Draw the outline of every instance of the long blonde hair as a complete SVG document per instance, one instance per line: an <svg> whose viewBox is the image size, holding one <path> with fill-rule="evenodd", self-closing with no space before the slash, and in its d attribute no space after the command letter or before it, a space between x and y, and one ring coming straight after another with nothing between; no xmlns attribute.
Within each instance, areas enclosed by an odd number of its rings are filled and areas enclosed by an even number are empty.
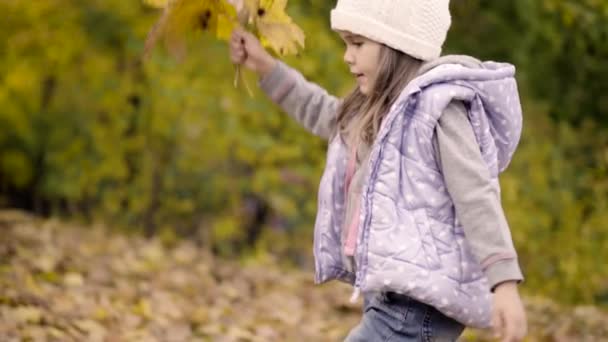
<svg viewBox="0 0 608 342"><path fill-rule="evenodd" d="M383 119L386 115L394 101L396 101L401 92L410 81L415 78L422 64L422 61L382 44L379 56L379 70L370 95L363 94L358 87L345 97L343 102L338 110L337 119L337 125L338 133L344 137L349 145L354 146L361 142L371 145L376 137Z"/></svg>

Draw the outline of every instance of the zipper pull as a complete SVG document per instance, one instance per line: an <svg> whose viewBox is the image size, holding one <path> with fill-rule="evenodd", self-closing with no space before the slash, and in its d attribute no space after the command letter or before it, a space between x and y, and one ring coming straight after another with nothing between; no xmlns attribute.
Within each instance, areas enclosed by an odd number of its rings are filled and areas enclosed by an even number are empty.
<svg viewBox="0 0 608 342"><path fill-rule="evenodd" d="M359 287L355 287L354 291L350 299L350 303L356 303L358 298L360 294L360 289Z"/></svg>

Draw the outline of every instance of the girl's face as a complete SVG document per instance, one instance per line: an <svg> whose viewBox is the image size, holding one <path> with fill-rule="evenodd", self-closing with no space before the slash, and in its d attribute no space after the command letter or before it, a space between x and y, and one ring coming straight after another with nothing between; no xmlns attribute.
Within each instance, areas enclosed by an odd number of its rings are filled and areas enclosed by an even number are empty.
<svg viewBox="0 0 608 342"><path fill-rule="evenodd" d="M373 88L374 83L377 77L379 66L379 59L381 48L381 44L364 37L345 31L337 31L347 46L344 56L344 60L347 64L351 72L357 80L360 91L365 95L369 95Z"/></svg>

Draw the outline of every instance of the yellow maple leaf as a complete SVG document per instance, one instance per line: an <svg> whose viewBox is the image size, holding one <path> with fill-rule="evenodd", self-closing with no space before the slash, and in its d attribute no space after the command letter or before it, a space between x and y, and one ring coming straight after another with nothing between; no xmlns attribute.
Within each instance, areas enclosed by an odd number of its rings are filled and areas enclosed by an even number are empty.
<svg viewBox="0 0 608 342"><path fill-rule="evenodd" d="M225 0L169 0L165 5L163 13L148 35L145 46L144 53L145 55L149 54L156 44L158 40L162 38L170 52L179 57L183 56L185 52L185 38L189 32L200 31L212 33L219 39L228 40L233 29L237 25L236 12L235 8ZM160 4L160 0L146 0L149 1L156 1Z"/></svg>
<svg viewBox="0 0 608 342"><path fill-rule="evenodd" d="M248 13L248 24L252 25L257 32L261 42L264 46L269 47L282 56L298 53L299 48L304 48L305 38L305 34L292 20L286 13L287 0L245 0L245 8Z"/></svg>

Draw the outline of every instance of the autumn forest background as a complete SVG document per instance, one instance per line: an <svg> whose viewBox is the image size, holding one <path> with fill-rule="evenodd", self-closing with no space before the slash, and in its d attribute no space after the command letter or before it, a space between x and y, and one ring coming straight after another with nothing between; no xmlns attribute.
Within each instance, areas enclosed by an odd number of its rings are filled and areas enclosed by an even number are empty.
<svg viewBox="0 0 608 342"><path fill-rule="evenodd" d="M326 143L306 132L258 91L254 75L244 75L254 94L233 86L234 71L225 43L201 32L188 39L188 55L179 61L159 47L143 61L144 38L161 13L137 0L0 0L0 205L0 271L0 340L121 340L283 341L300 340L338 340L358 321L359 307L348 304L349 289L336 284L319 288L312 285L312 233L318 181L323 168ZM515 63L524 110L524 134L511 166L501 177L503 203L527 281L520 287L531 313L531 340L554 341L608 341L608 133L608 0L520 0L504 1L452 0L453 25L443 51ZM355 85L342 59L344 45L329 26L329 12L336 2L324 0L290 0L287 11L306 34L306 49L284 60L333 94L344 95ZM471 332L466 337L472 340L488 339L483 333Z"/></svg>

